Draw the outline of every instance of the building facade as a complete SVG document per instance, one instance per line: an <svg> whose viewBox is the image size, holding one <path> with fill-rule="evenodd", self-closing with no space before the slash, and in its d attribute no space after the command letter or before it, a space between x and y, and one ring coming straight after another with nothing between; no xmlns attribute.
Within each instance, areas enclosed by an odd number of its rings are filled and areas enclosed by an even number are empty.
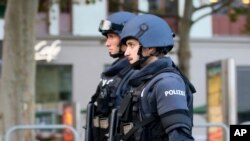
<svg viewBox="0 0 250 141"><path fill-rule="evenodd" d="M47 1L40 1L40 6L37 18L37 44L43 41L47 41L47 45L52 45L56 40L60 40L60 51L51 61L41 60L37 61L36 92L37 98L38 110L44 107L52 109L60 109L60 103L69 102L74 102L79 103L82 111L86 110L86 107L98 84L101 72L114 61L109 56L104 44L104 39L98 31L98 26L101 19L105 19L108 15L116 10L111 7L113 0L103 0L92 3L86 4L84 0L65 0L64 6L57 2L52 0L52 6L48 9L40 7ZM250 98L244 95L250 92L247 86L242 85L250 81L250 65L250 58L249 54L250 50L250 36L227 36L233 33L238 33L237 25L226 26L232 30L225 36L219 36L226 32L218 31L224 25L219 25L219 18L215 16L207 16L192 26L190 44L192 55L190 66L190 79L196 87L197 92L194 96L194 108L207 104L206 84L206 64L215 61L231 58L235 60L236 68L236 74L238 83L237 90L239 96ZM125 0L125 2L131 3L143 11L158 10L163 6L168 6L170 7L174 5L176 9L171 9L170 12L181 14L183 11L184 0L166 2L162 0L157 0L152 4L152 0L139 0L135 1L129 0ZM170 55L178 65L176 51L178 47L178 35L175 39L175 44L174 51ZM4 19L0 20L0 38L3 39L4 29L3 31ZM195 13L193 17L194 19L212 9L207 8L199 13ZM177 22L174 17L173 19L168 19L174 29L177 30ZM200 116L195 116L195 122L206 122L206 119ZM200 5L209 0L195 1L195 5ZM250 115L244 115L244 121L250 120ZM199 138L200 132L204 133L206 131L197 131L197 138ZM250 110L243 108L243 113ZM80 125L85 124L82 120ZM51 103L45 106L44 103ZM83 131L79 126L78 130Z"/></svg>

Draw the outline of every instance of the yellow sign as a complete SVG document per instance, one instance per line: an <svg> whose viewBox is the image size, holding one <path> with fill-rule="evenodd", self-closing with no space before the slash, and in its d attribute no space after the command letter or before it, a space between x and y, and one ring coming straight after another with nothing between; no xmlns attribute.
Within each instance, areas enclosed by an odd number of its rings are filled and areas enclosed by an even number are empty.
<svg viewBox="0 0 250 141"><path fill-rule="evenodd" d="M222 71L221 66L220 64L216 64L207 68L207 81L208 107L208 122L213 123L222 123L224 122L223 104L222 83L222 74L221 76ZM224 139L223 133L223 129L219 127L210 127L208 130L208 140L211 141L223 141Z"/></svg>

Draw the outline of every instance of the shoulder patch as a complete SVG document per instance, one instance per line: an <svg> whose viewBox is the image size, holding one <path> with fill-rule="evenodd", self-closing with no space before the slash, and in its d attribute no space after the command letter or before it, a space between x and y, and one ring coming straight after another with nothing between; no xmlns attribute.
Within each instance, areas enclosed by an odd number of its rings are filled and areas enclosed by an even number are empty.
<svg viewBox="0 0 250 141"><path fill-rule="evenodd" d="M173 90L168 90L164 92L166 97L169 96L173 95L186 96L185 91L172 89Z"/></svg>

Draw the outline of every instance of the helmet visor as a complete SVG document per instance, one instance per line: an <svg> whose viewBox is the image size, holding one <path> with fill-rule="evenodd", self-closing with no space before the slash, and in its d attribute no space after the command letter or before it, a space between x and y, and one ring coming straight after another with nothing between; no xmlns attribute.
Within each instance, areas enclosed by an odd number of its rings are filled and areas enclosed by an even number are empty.
<svg viewBox="0 0 250 141"><path fill-rule="evenodd" d="M109 32L113 32L119 34L121 31L123 27L123 25L112 23L111 21L107 20L101 20L99 27L99 31L105 34L105 33Z"/></svg>
<svg viewBox="0 0 250 141"><path fill-rule="evenodd" d="M110 21L106 20L101 20L99 27L99 31L107 31L111 30L112 26L112 23Z"/></svg>

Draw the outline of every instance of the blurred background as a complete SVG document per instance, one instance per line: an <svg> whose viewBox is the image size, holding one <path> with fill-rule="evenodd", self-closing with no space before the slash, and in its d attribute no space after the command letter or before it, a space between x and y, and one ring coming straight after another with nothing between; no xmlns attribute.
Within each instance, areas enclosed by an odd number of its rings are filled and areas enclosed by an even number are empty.
<svg viewBox="0 0 250 141"><path fill-rule="evenodd" d="M36 16L34 53L35 67L35 91L34 124L44 125L63 124L69 125L75 128L83 141L84 137L84 131L86 107L98 84L101 72L110 65L113 59L109 57L104 44L105 39L98 31L99 22L111 14L118 11L130 11L139 14L150 13L158 15L167 21L175 34L175 46L170 55L173 59L190 79L198 91L194 95L194 125L193 135L197 141L208 140L218 141L227 139L223 129L214 127L210 128L207 126L201 127L195 126L207 123L221 123L229 126L231 124L241 124L250 121L250 88L249 88L250 76L250 0L38 0L38 8ZM68 141L73 140L71 135L65 135L65 132L57 132L56 130L36 129L36 140L61 140ZM4 67L3 55L5 28L5 16L8 3L8 0L0 0L0 67ZM0 84L4 83L1 75ZM0 137L3 138L3 133Z"/></svg>

